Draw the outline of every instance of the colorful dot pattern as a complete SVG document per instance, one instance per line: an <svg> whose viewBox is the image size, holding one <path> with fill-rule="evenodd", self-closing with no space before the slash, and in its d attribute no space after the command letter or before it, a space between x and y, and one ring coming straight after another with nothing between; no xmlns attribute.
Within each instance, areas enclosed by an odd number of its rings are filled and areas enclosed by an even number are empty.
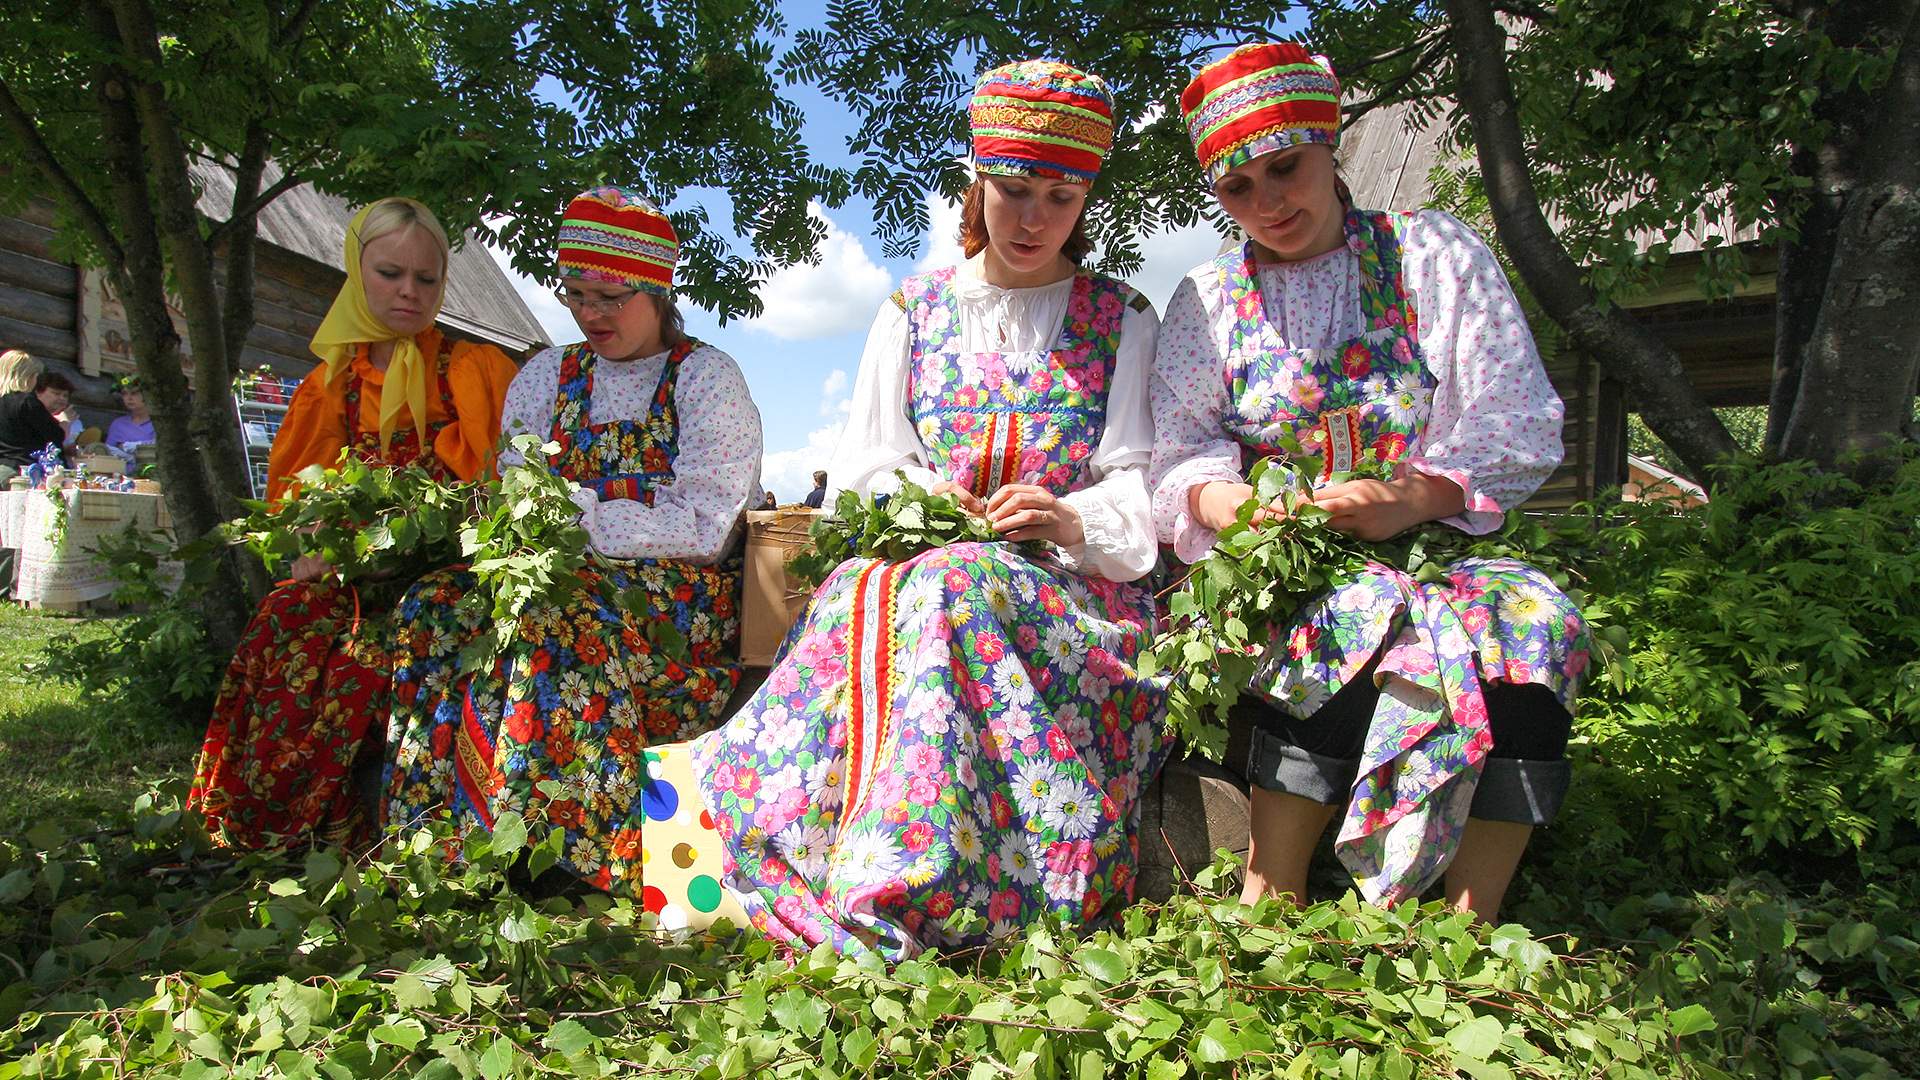
<svg viewBox="0 0 1920 1080"><path fill-rule="evenodd" d="M685 744L668 744L646 750L649 779L641 794L645 820L642 830L642 862L646 879L640 895L644 909L654 914L664 930L703 929L724 916L740 927L746 925L746 916L738 901L719 884L722 851L712 816L701 804L694 786L691 756Z"/></svg>

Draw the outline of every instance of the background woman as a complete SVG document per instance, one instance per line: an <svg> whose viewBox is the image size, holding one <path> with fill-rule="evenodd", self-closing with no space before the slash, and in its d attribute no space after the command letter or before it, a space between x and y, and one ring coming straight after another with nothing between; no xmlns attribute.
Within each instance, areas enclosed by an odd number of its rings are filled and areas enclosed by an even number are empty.
<svg viewBox="0 0 1920 1080"><path fill-rule="evenodd" d="M398 466L416 462L441 477L471 480L483 473L495 442L504 398L516 368L498 348L447 339L434 326L445 291L448 245L444 229L425 206L409 198L385 198L362 209L348 226L343 256L348 278L311 343L321 362L296 390L270 453L268 499L298 498L294 476L309 465L333 465L345 448L367 462ZM219 843L250 848L314 833L327 840L342 840L359 817L350 772L389 682L385 612L329 576L332 568L311 555L295 561L290 582L268 595L239 644L216 701L190 797Z"/></svg>
<svg viewBox="0 0 1920 1080"><path fill-rule="evenodd" d="M107 445L130 456L138 446L155 443L154 427L137 377L129 376L120 381L116 389L127 414L113 419L108 427L105 439Z"/></svg>
<svg viewBox="0 0 1920 1080"><path fill-rule="evenodd" d="M1048 912L1084 920L1132 899L1138 793L1160 762L1162 689L1137 677L1132 666L1153 628L1151 593L1138 582L1156 560L1143 472L1151 442L1144 387L1156 323L1151 307L1126 284L1077 268L1089 245L1081 228L1088 191L1112 141L1112 100L1102 80L1056 62L1032 61L992 70L979 79L971 105L976 180L964 203L961 237L969 262L908 279L875 319L856 383L851 418L830 472L857 492L890 490L896 470L955 499L1011 540L1043 543L1036 557L1008 543L951 545L895 565L863 559L845 562L818 590L759 693L728 725L693 744L694 774L724 845L724 871L757 928L796 947L820 942L896 957L1011 930ZM961 910L980 917L971 934L948 928Z"/></svg>
<svg viewBox="0 0 1920 1080"><path fill-rule="evenodd" d="M720 563L734 548L747 500L760 492L761 423L738 364L725 353L687 338L671 293L678 241L664 213L632 191L602 186L572 200L561 224L558 255L559 295L586 340L534 356L509 390L503 437L530 432L561 447L546 467L580 487L572 494L594 551L610 565L586 572L590 584L601 576L648 612L642 617L587 588L565 603L527 612L511 645L490 671L457 678L457 652L480 628L474 616L454 608L473 580L463 570L429 576L401 602L393 727L397 734L384 813L391 827L443 812L484 829L508 809L524 815L538 837L557 828L565 837L561 866L603 890L637 889L648 741L687 738L716 724L737 682L738 569ZM647 623L670 620L689 643L685 661L671 659L648 642ZM504 450L502 467L521 463L519 452Z"/></svg>
<svg viewBox="0 0 1920 1080"><path fill-rule="evenodd" d="M1493 530L1559 464L1561 409L1500 266L1472 230L1438 210L1404 215L1354 209L1335 169L1340 87L1325 61L1292 44L1248 46L1199 71L1181 101L1203 170L1222 206L1246 232L1248 243L1192 271L1177 289L1161 333L1152 387L1154 514L1161 538L1192 563L1252 494L1243 473L1259 457L1277 454L1344 472L1368 449L1394 466L1392 479L1321 483L1314 498L1335 528L1374 541L1433 520L1476 534ZM1301 610L1257 682L1252 756L1253 830L1244 900L1275 892L1303 896L1309 858L1330 817L1342 812L1336 849L1368 897L1385 904L1418 894L1444 870L1450 899L1487 917L1496 910L1533 827L1551 822L1569 782L1564 749L1587 644L1579 614L1539 571L1509 560L1454 563L1448 585L1433 587L1381 569Z"/></svg>

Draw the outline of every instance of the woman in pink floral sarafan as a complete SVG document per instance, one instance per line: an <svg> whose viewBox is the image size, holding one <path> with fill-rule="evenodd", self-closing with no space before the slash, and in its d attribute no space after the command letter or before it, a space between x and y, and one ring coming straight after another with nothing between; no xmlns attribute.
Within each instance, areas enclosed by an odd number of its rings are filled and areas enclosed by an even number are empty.
<svg viewBox="0 0 1920 1080"><path fill-rule="evenodd" d="M1183 561L1198 561L1252 491L1242 477L1258 458L1274 454L1322 464L1316 500L1334 527L1374 541L1433 520L1476 534L1492 530L1559 465L1562 410L1499 265L1472 231L1445 213L1391 214L1355 209L1335 169L1340 86L1325 60L1294 44L1248 46L1201 70L1182 95L1182 108L1207 181L1249 241L1192 271L1177 289L1160 336L1150 392L1156 432L1151 473L1157 533ZM1383 904L1418 895L1443 875L1452 902L1488 918L1497 910L1533 828L1551 822L1569 785L1564 753L1573 701L1588 659L1586 630L1574 605L1539 571L1511 560L1465 560L1451 565L1447 585L1426 585L1382 566L1304 607L1279 639L1240 717L1251 721L1252 840L1244 900L1274 892L1303 896L1309 859L1330 818L1340 817L1335 849L1367 897ZM1394 466L1392 479L1329 482L1371 452Z"/></svg>
<svg viewBox="0 0 1920 1080"><path fill-rule="evenodd" d="M1156 560L1144 471L1152 443L1145 389L1157 320L1149 305L1127 285L1077 268L1089 245L1080 227L1089 186L1112 139L1111 97L1101 80L1055 62L1024 62L982 75L971 106L977 179L964 204L961 237L969 262L910 278L880 311L863 357L847 431L829 474L852 491L887 491L899 472L979 513L1010 541L1044 541L1046 554L1031 557L1013 543L955 544L896 564L851 559L816 591L758 694L732 721L691 744L705 802L724 844L725 881L764 933L799 948L821 943L896 959L1002 935L1046 913L1084 921L1132 900L1139 794L1163 758L1163 684L1138 677L1134 663L1153 633L1153 598L1141 582Z"/></svg>

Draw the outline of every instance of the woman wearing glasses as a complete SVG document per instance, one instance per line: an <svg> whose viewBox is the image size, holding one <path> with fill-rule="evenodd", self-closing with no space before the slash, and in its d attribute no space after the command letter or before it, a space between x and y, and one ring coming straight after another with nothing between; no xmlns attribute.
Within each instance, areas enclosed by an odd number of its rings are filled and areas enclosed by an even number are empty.
<svg viewBox="0 0 1920 1080"><path fill-rule="evenodd" d="M1394 214L1355 208L1337 170L1340 86L1326 61L1295 44L1250 45L1199 71L1180 99L1205 178L1249 241L1192 271L1176 290L1160 333L1152 385L1154 514L1161 537L1183 561L1198 561L1252 493L1243 470L1269 454L1321 466L1315 500L1333 528L1376 541L1429 521L1484 534L1533 493L1561 460L1561 403L1547 378L1520 308L1490 250L1470 229L1442 211ZM1497 910L1532 829L1552 821L1569 783L1564 752L1588 644L1578 609L1539 571L1509 559L1455 562L1444 583L1427 584L1379 566L1298 612L1241 712L1252 722L1252 836L1243 898L1303 893L1310 858L1329 820L1340 818L1335 848L1368 898L1387 905L1418 895L1442 875L1451 902L1489 918ZM1331 480L1369 455L1392 467L1390 479Z"/></svg>
<svg viewBox="0 0 1920 1080"><path fill-rule="evenodd" d="M729 355L688 339L671 294L678 241L664 214L642 196L602 186L571 201L559 232L558 295L573 314L584 341L534 356L508 391L502 438L531 434L560 447L546 467L580 486L573 496L597 561L590 571L647 607L643 618L585 589L570 604L528 611L511 645L489 671L457 677L457 653L478 627L454 606L470 580L457 570L424 579L401 603L394 687L394 745L384 815L391 827L448 812L465 827L487 828L506 810L520 812L538 836L552 829L565 833L561 866L595 886L621 892L638 890L646 745L691 737L714 725L737 682L738 569L727 565L748 499L760 492L761 423L739 367ZM685 660L670 659L650 646L645 623L670 619L689 645ZM521 453L506 447L499 456L503 468L521 463Z"/></svg>
<svg viewBox="0 0 1920 1080"><path fill-rule="evenodd" d="M442 477L473 480L488 467L514 364L493 346L451 340L434 327L444 294L448 244L443 228L425 206L411 199L389 197L360 210L346 230L344 259L348 278L311 343L321 362L295 392L271 450L267 496L273 502L299 497L295 475L310 465L332 466L345 448L366 462L398 466L415 463ZM317 838L341 841L361 819L351 776L378 702L383 704L390 668L380 648L387 623L374 599L340 582L323 560L306 556L292 565L292 581L269 594L248 628L226 673L205 739L189 801L203 815L216 842L242 848Z"/></svg>

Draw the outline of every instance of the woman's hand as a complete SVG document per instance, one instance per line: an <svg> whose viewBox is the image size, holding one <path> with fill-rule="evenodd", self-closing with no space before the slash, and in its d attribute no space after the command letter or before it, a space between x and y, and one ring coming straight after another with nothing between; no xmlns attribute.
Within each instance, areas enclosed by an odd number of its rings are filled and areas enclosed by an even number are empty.
<svg viewBox="0 0 1920 1080"><path fill-rule="evenodd" d="M1367 541L1382 541L1414 526L1460 513L1465 507L1464 494L1458 485L1444 478L1408 470L1391 481L1364 479L1329 485L1314 492L1314 504L1330 514L1328 526Z"/></svg>
<svg viewBox="0 0 1920 1080"><path fill-rule="evenodd" d="M289 572L292 579L297 582L312 582L332 574L333 568L323 557L316 555L301 555L294 560Z"/></svg>
<svg viewBox="0 0 1920 1080"><path fill-rule="evenodd" d="M1213 481L1188 489L1189 515L1208 530L1217 532L1236 522L1238 509L1254 495L1254 488L1244 483Z"/></svg>
<svg viewBox="0 0 1920 1080"><path fill-rule="evenodd" d="M1075 548L1084 542L1083 522L1077 510L1045 488L1024 484L1010 484L997 489L985 504L986 517L991 525L1011 541L1046 540L1064 548Z"/></svg>
<svg viewBox="0 0 1920 1080"><path fill-rule="evenodd" d="M951 496L962 509L977 516L988 516L987 504L970 490L951 480L940 480L929 489L929 494Z"/></svg>

